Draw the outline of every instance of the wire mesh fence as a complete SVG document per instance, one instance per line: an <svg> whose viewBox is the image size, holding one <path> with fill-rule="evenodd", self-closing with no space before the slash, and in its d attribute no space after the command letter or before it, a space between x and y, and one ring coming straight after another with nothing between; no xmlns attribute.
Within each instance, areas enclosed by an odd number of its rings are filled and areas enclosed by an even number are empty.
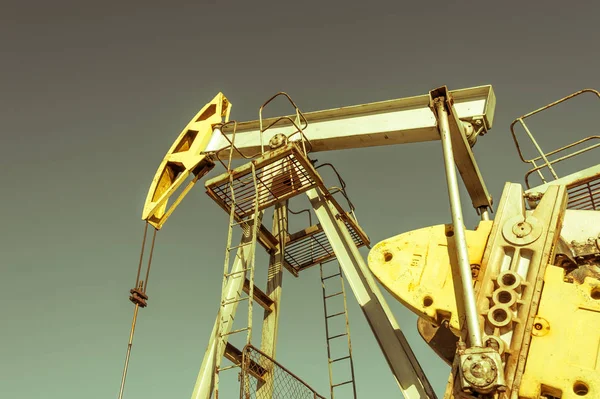
<svg viewBox="0 0 600 399"><path fill-rule="evenodd" d="M241 376L240 385L240 399L325 399L299 378L262 352L248 344L243 351Z"/></svg>

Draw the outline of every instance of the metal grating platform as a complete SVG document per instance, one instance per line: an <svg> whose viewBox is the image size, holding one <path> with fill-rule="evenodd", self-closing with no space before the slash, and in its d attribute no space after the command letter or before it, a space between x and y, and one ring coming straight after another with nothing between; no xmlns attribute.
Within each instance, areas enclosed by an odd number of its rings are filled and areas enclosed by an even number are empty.
<svg viewBox="0 0 600 399"><path fill-rule="evenodd" d="M315 265L333 260L335 257L332 247L320 225L315 225L289 236L285 249L285 261L298 272ZM352 217L346 213L340 213L341 216L355 244L360 247L371 244L369 239Z"/></svg>
<svg viewBox="0 0 600 399"><path fill-rule="evenodd" d="M236 218L242 219L251 215L254 209L254 201L258 190L258 206L259 210L265 209L281 201L287 200L316 186L324 187L323 182L309 160L302 152L295 143L291 143L279 149L267 153L249 163L218 176L206 182L207 194L229 213L235 201L235 212ZM256 183L252 173L252 165L254 165ZM233 183L233 196L230 185L232 177Z"/></svg>
<svg viewBox="0 0 600 399"><path fill-rule="evenodd" d="M600 210L600 176L597 176L593 179L573 186L568 188L568 194L569 198L567 206L568 209L587 210Z"/></svg>

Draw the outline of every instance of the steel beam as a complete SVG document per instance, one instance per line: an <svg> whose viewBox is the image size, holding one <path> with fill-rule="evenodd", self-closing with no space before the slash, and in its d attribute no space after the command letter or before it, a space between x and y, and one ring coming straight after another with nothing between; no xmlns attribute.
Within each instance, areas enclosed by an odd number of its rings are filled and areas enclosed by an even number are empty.
<svg viewBox="0 0 600 399"><path fill-rule="evenodd" d="M313 112L303 113L309 125L303 131L310 142L314 152L432 141L439 140L436 118L429 107L429 95L411 97ZM495 105L495 95L491 85L451 91L458 119L465 121L479 120L487 130L492 127ZM246 157L253 156L261 152L261 143L260 120L237 123L234 143L237 149ZM209 153L227 147L232 139L233 125L222 128L228 139L222 137L223 133L218 129L213 130L213 135L204 152ZM262 134L262 143L266 146L271 138L278 133L289 135L296 130L288 120L283 120ZM263 119L263 126L267 126L277 118ZM300 135L296 134L291 140L300 140ZM240 154L234 150L233 157L240 158Z"/></svg>
<svg viewBox="0 0 600 399"><path fill-rule="evenodd" d="M271 310L264 312L261 334L261 351L271 358L276 360L276 352L278 332L279 320L281 309L282 282L283 276L285 249L285 240L288 229L288 211L287 202L275 204L273 219L273 235L278 238L278 244L276 250L270 257L269 267L267 275L267 288L266 293L273 303ZM265 384L258 383L257 392L257 396L265 399L273 397L273 393L274 385L273 380L274 376L272 370L268 370L269 371L265 376Z"/></svg>
<svg viewBox="0 0 600 399"><path fill-rule="evenodd" d="M421 367L379 289L376 283L344 224L338 217L338 213L334 206L328 201L318 189L307 190L307 195L336 256L342 270L370 326L386 360L405 398L412 399L437 398Z"/></svg>

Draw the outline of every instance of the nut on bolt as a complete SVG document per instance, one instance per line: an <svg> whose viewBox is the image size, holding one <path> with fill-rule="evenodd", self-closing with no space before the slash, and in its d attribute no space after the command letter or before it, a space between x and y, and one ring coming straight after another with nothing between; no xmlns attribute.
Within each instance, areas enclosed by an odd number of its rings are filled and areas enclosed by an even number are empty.
<svg viewBox="0 0 600 399"><path fill-rule="evenodd" d="M280 133L277 133L271 138L269 142L269 146L271 149L275 149L280 147L286 144L287 140L287 138L284 134Z"/></svg>

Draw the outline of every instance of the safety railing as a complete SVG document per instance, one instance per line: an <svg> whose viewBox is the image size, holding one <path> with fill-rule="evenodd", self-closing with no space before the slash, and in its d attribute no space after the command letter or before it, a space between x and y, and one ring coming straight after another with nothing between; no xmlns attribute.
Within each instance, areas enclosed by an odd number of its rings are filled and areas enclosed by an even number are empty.
<svg viewBox="0 0 600 399"><path fill-rule="evenodd" d="M531 174L537 173L543 183L548 183L542 171L546 168L552 176L552 180L560 179L553 166L558 163L582 154L594 149L600 146L600 135L589 136L549 152L544 152L525 123L525 119L551 108L580 95L586 93L592 93L600 100L600 92L593 89L584 89L563 98L520 117L514 120L510 127L511 133L520 158L524 163L528 163L533 166L525 175L525 182L528 188L530 188L529 178ZM539 156L529 159L525 158L516 135L514 127L518 123L521 125L538 153ZM568 150L587 143L590 143L587 147L562 155ZM550 157L559 156L551 160Z"/></svg>
<svg viewBox="0 0 600 399"><path fill-rule="evenodd" d="M259 152L250 156L245 155L235 146L235 142L237 127L237 121L230 121L216 126L214 127L220 131L222 136L229 144L215 151L214 155L217 159L224 167L227 171L231 171L231 165L234 151L238 153L240 157L247 160L251 160L263 154ZM224 133L225 128L233 123L233 130L231 135L231 139ZM220 154L228 149L227 164L224 163L222 158Z"/></svg>
<svg viewBox="0 0 600 399"><path fill-rule="evenodd" d="M316 171L323 167L329 167L337 177L339 185L337 186L332 186L328 188L330 194L333 195L340 193L345 199L348 205L348 211L352 216L357 223L358 221L355 212L355 208L348 195L346 191L346 184L337 170L331 163L324 163L315 167Z"/></svg>
<svg viewBox="0 0 600 399"><path fill-rule="evenodd" d="M260 134L261 150L264 154L264 133L277 124L284 121L288 121L296 130L287 136L287 140L290 141L293 136L299 134L304 154L305 155L312 151L312 145L304 133L304 131L308 125L308 122L303 114L288 94L284 92L279 92L266 101L259 109L259 120ZM266 106L279 96L285 96L295 110L296 117L294 121L290 116L283 116L277 118L267 126L264 126L263 115L263 111Z"/></svg>

